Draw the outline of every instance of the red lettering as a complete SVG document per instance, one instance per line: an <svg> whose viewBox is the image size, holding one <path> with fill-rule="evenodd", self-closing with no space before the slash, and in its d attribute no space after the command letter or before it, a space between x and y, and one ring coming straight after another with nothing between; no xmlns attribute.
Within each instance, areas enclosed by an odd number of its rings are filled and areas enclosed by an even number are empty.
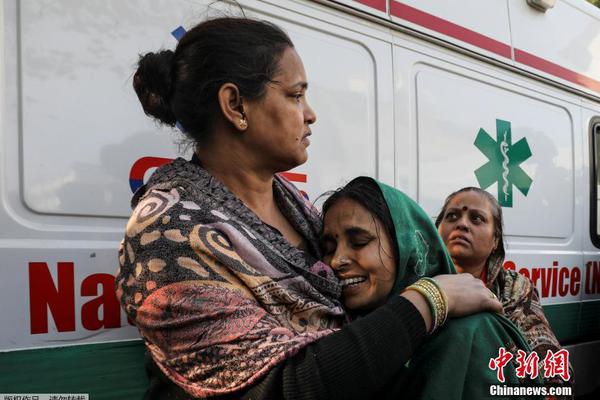
<svg viewBox="0 0 600 400"><path fill-rule="evenodd" d="M549 296L551 281L551 272L549 269L543 268L541 270L541 278L542 286L541 297L545 298Z"/></svg>
<svg viewBox="0 0 600 400"><path fill-rule="evenodd" d="M513 357L511 353L506 351L505 347L499 347L499 356L496 358L492 358L489 360L488 367L492 370L497 370L497 379L501 382L505 381L504 373L503 369L506 365Z"/></svg>
<svg viewBox="0 0 600 400"><path fill-rule="evenodd" d="M523 275L528 278L529 278L529 271L525 268L521 268L519 271L519 273Z"/></svg>
<svg viewBox="0 0 600 400"><path fill-rule="evenodd" d="M590 286L589 288L590 282L590 278L589 280L590 275L590 271L592 263L593 262L589 261L586 264L586 269L585 290L585 294L590 294Z"/></svg>
<svg viewBox="0 0 600 400"><path fill-rule="evenodd" d="M586 263L586 275L585 294L591 294L600 293L600 264L596 261L590 261Z"/></svg>
<svg viewBox="0 0 600 400"><path fill-rule="evenodd" d="M74 284L74 264L71 262L57 262L58 276L58 289L55 285L47 264L43 262L31 262L29 265L29 281L30 313L31 333L35 334L48 333L48 309L51 312L58 332L62 332L75 331L75 307Z"/></svg>
<svg viewBox="0 0 600 400"><path fill-rule="evenodd" d="M569 287L568 283L565 282L565 279L568 279L569 275L569 269L565 267L562 267L559 272L559 286L558 290L559 292L559 296L563 297L567 295L569 291Z"/></svg>
<svg viewBox="0 0 600 400"><path fill-rule="evenodd" d="M558 279L557 280L558 269L556 268L552 268L551 272L552 276L552 281L551 279L552 285L552 297L556 297L557 293ZM558 262L556 261L554 262L553 263L553 267L557 267L558 266Z"/></svg>
<svg viewBox="0 0 600 400"><path fill-rule="evenodd" d="M503 267L507 270L516 270L516 266L514 262L510 261L505 261L503 265Z"/></svg>
<svg viewBox="0 0 600 400"><path fill-rule="evenodd" d="M593 275L592 279L593 285L592 284L593 293L600 293L600 265L598 262L594 262Z"/></svg>
<svg viewBox="0 0 600 400"><path fill-rule="evenodd" d="M518 364L516 371L516 376L520 378L524 378L529 375L533 380L538 376L539 370L539 358L538 354L534 350L527 357L525 351L519 349L517 352L517 356L516 360Z"/></svg>
<svg viewBox="0 0 600 400"><path fill-rule="evenodd" d="M559 375L564 381L568 381L570 379L569 362L568 363L569 353L567 349L562 349L553 354L552 350L547 350L547 352L543 362L544 368L544 378L550 378Z"/></svg>
<svg viewBox="0 0 600 400"><path fill-rule="evenodd" d="M579 268L575 266L571 272L570 287L570 293L572 296L576 296L579 294L580 286L581 272Z"/></svg>
<svg viewBox="0 0 600 400"><path fill-rule="evenodd" d="M115 294L114 287L115 277L109 274L100 273L91 275L84 279L81 286L81 296L98 296L98 287L102 286L101 294L99 297L84 304L81 311L82 324L85 329L92 330L97 330L101 328L113 328L120 327L120 306ZM101 308L104 313L102 319L98 316Z"/></svg>
<svg viewBox="0 0 600 400"><path fill-rule="evenodd" d="M533 268L532 273L531 279L535 287L536 286L537 286L539 278L540 278L540 268Z"/></svg>

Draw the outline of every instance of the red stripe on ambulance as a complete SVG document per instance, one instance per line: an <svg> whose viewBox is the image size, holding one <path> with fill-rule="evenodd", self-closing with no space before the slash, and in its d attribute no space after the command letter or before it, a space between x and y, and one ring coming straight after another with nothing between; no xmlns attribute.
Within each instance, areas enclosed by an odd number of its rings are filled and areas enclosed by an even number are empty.
<svg viewBox="0 0 600 400"><path fill-rule="evenodd" d="M446 35L486 50L504 57L510 59L512 58L511 46L457 24L451 22L397 1L390 2L390 14L439 33Z"/></svg>
<svg viewBox="0 0 600 400"><path fill-rule="evenodd" d="M600 92L600 82L594 79L561 66L522 50L515 48L515 61L529 66L557 77L580 85L586 87L595 91Z"/></svg>
<svg viewBox="0 0 600 400"><path fill-rule="evenodd" d="M403 3L397 0L391 0L389 14L393 16L472 45L512 60L514 51L514 61L573 83L583 86L600 93L600 81L576 72L535 55L502 42L452 22ZM354 0L357 2L381 11L386 12L385 0Z"/></svg>
<svg viewBox="0 0 600 400"><path fill-rule="evenodd" d="M385 12L387 11L387 0L354 0L362 4L376 9L380 11Z"/></svg>

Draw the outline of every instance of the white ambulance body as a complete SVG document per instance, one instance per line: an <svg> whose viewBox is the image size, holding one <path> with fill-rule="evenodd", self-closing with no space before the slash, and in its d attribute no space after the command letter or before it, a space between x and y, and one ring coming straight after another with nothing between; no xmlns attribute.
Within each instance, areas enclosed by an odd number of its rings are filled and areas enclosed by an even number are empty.
<svg viewBox="0 0 600 400"><path fill-rule="evenodd" d="M417 200L433 219L448 194L464 186L480 186L494 194L503 206L508 253L505 265L529 276L535 282L551 325L568 350L576 372L576 394L588 393L600 387L600 267L599 168L600 156L600 11L582 0L558 0L546 11L530 6L526 0L464 0L457 2L434 0L342 0L336 1L244 0L239 2L249 16L274 21L290 34L305 64L310 83L309 100L318 115L307 162L287 175L312 199L358 175L369 175L402 189ZM158 165L180 155L179 132L163 129L144 115L130 84L138 54L176 46L178 35L206 17L239 12L235 7L209 1L164 0L100 1L53 0L35 1L0 0L0 393L90 392L97 398L122 398L125 388L138 397L147 383L142 368L143 348L137 332L122 313L113 293L116 252L130 211L129 198Z"/></svg>

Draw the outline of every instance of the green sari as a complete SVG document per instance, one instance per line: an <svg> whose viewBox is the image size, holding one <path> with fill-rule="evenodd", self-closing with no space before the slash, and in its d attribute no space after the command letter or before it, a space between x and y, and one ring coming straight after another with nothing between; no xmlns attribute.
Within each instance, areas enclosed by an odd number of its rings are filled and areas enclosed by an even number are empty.
<svg viewBox="0 0 600 400"><path fill-rule="evenodd" d="M483 312L466 317L449 319L445 325L437 330L415 353L400 376L403 394L406 399L473 399L490 398L490 385L523 386L543 386L539 377L534 380L527 378L518 378L516 374L516 358L518 349L524 350L528 356L530 349L522 334L514 324L500 313ZM456 273L452 262L443 242L431 220L417 203L401 192L387 185L377 182L391 213L396 235L399 254L397 276L390 296L398 295L402 290L422 277ZM498 358L501 346L513 355L513 359L503 367L505 382L499 382L496 371L489 367L490 359ZM509 398L535 398L531 396L512 396ZM506 395L493 398L506 398Z"/></svg>

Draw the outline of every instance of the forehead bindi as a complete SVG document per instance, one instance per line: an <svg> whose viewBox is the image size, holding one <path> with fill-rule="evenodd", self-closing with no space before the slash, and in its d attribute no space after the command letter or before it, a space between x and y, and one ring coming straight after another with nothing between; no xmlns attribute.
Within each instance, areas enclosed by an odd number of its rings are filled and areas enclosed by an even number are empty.
<svg viewBox="0 0 600 400"><path fill-rule="evenodd" d="M452 199L448 205L448 208L459 210L465 212L470 211L474 211L479 212L485 215L492 215L492 210L491 205L488 199L482 195L478 193L474 192L464 192L457 195Z"/></svg>

